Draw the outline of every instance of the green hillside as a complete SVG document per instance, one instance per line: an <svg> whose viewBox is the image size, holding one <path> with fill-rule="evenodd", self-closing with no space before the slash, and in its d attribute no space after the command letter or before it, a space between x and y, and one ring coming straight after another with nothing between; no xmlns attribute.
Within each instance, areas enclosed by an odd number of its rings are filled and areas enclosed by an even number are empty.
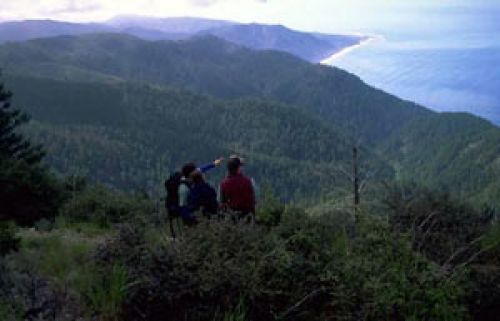
<svg viewBox="0 0 500 321"><path fill-rule="evenodd" d="M365 140L372 142L384 137L416 116L430 114L428 110L365 85L359 78L337 68L311 64L289 54L273 51L264 52L249 50L213 37L203 37L182 41L171 41L149 42L125 35L99 34L76 37L58 37L2 46L0 50L0 64L6 67L6 72L34 75L41 75L61 79L76 79L86 81L93 81L103 74L129 80L185 88L222 98L259 97L299 106L335 122L340 128L351 130L355 128ZM88 72L95 72L95 77L89 77Z"/></svg>
<svg viewBox="0 0 500 321"><path fill-rule="evenodd" d="M69 82L23 77L9 78L8 84L16 93L16 103L25 106L36 122L28 129L35 139L45 145L49 152L48 161L64 174L87 174L95 179L119 187L132 189L143 188L150 190L159 186L169 172L187 161L207 162L220 155L226 155L236 152L245 155L249 160L248 172L261 184L272 186L279 195L287 199L296 196L301 199L325 193L338 192L347 186L348 181L341 172L350 168L351 142L335 128L299 109L257 100L241 100L224 102L185 91L154 88L150 86L127 83L111 85ZM364 161L371 163L370 168L383 168L378 177L392 178L392 170L373 154L363 150ZM211 176L214 181L223 174L221 170Z"/></svg>
<svg viewBox="0 0 500 321"><path fill-rule="evenodd" d="M500 130L481 119L467 114L458 113L454 114L437 114L422 121L418 120L412 122L385 142L381 149L386 157L392 161L400 177L407 180L411 179L439 190L451 192L462 198L471 198L477 201L486 202L500 199Z"/></svg>

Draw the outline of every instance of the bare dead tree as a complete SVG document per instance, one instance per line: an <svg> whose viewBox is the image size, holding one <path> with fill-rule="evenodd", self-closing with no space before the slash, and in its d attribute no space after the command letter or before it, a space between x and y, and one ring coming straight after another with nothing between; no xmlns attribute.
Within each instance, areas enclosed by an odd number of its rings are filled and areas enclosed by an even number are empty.
<svg viewBox="0 0 500 321"><path fill-rule="evenodd" d="M353 179L353 196L355 209L360 203L360 182L359 173L358 154L358 150L356 146L354 146L353 149L353 161L352 159L353 173L352 175Z"/></svg>

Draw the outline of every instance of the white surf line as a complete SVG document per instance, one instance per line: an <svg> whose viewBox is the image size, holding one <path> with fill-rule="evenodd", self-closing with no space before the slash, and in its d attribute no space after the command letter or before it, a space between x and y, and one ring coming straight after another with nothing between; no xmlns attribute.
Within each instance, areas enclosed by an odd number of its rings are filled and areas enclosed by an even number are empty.
<svg viewBox="0 0 500 321"><path fill-rule="evenodd" d="M334 61L339 58L346 55L351 52L359 48L368 44L373 41L383 39L383 37L381 36L368 36L368 38L362 41L357 44L344 48L340 51L336 52L329 57L321 61L320 64L329 65L333 64Z"/></svg>

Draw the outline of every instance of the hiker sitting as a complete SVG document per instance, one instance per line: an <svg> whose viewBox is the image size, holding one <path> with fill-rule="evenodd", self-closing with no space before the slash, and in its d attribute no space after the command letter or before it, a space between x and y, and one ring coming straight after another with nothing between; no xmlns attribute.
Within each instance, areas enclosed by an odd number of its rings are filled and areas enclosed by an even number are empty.
<svg viewBox="0 0 500 321"><path fill-rule="evenodd" d="M217 194L214 188L208 184L205 180L201 171L196 170L190 174L191 188L188 197L188 208L192 217L195 213L200 212L209 219L211 215L216 215L218 210Z"/></svg>
<svg viewBox="0 0 500 321"><path fill-rule="evenodd" d="M236 219L240 219L250 214L254 217L255 211L255 190L253 181L242 173L243 160L237 156L231 156L227 163L228 175L220 184L220 198L221 208L224 210L230 210L236 214Z"/></svg>
<svg viewBox="0 0 500 321"><path fill-rule="evenodd" d="M191 173L197 170L204 173L222 164L223 158L219 158L206 165L198 167L193 163L187 163L182 167L181 172L176 172L169 177L165 182L165 187L167 191L166 208L170 219L175 218L180 216L189 224L193 222L188 206L188 199L191 187L191 183L188 179Z"/></svg>

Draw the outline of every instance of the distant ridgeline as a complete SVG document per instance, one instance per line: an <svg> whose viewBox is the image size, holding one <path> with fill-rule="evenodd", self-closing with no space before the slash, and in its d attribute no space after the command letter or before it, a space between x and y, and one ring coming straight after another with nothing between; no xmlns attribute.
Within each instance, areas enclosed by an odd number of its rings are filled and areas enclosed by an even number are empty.
<svg viewBox="0 0 500 321"><path fill-rule="evenodd" d="M367 37L352 35L335 35L303 32L292 30L280 25L244 24L234 22L196 18L159 18L135 16L119 16L103 23L73 23L49 20L31 20L0 23L0 43L15 41L21 41L65 35L79 35L95 33L119 33L132 35L145 40L174 40L187 39L194 36L212 35L252 49L264 49L285 51L309 61L318 62L328 57L342 49L357 44Z"/></svg>
<svg viewBox="0 0 500 321"><path fill-rule="evenodd" d="M371 177L373 183L397 179L410 180L453 193L463 199L500 205L500 129L481 119L467 114L439 114L366 85L358 77L336 68L312 64L290 54L276 51L254 51L212 36L201 36L179 41L147 41L128 35L108 34L76 35L5 44L0 47L0 64L7 79L7 86L15 92L14 102L33 115L34 122L27 130L49 150L49 161L60 173L79 173L121 188L151 188L159 185L168 172L188 160L207 161L217 156L237 152L247 156L249 163L247 170L262 185L270 185L278 195L288 200L344 192L350 185L349 176L352 144L360 144L362 175Z"/></svg>

